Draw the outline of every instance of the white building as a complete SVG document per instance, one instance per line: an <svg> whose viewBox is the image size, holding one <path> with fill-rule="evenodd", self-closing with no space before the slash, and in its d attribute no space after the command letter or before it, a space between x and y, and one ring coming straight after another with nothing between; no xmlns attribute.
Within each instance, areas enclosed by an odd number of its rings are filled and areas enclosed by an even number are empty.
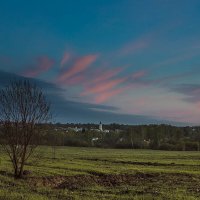
<svg viewBox="0 0 200 200"><path fill-rule="evenodd" d="M100 122L99 126L99 130L102 131L103 131L102 123Z"/></svg>

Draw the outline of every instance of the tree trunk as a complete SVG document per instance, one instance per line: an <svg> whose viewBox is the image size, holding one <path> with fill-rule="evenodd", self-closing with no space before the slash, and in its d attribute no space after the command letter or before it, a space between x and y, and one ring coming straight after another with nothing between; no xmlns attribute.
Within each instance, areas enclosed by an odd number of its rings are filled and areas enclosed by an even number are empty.
<svg viewBox="0 0 200 200"><path fill-rule="evenodd" d="M18 178L22 178L23 176L23 172L24 164L24 160L21 164L20 169L18 174Z"/></svg>
<svg viewBox="0 0 200 200"><path fill-rule="evenodd" d="M18 177L21 178L22 178L23 174L23 170L25 162L25 159L27 151L27 146L24 147L23 155L21 159L21 163L19 172Z"/></svg>
<svg viewBox="0 0 200 200"><path fill-rule="evenodd" d="M133 137L131 132L131 145L133 149Z"/></svg>
<svg viewBox="0 0 200 200"><path fill-rule="evenodd" d="M17 178L18 178L18 168L16 166L14 169L14 177Z"/></svg>
<svg viewBox="0 0 200 200"><path fill-rule="evenodd" d="M12 159L13 168L14 170L14 177L17 178L18 176L18 170L19 172L18 168L18 164L15 157Z"/></svg>

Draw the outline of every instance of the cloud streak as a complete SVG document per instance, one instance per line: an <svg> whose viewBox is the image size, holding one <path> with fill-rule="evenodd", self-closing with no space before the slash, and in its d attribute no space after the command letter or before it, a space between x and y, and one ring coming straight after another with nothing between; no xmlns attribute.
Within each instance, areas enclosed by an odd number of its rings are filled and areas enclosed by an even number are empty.
<svg viewBox="0 0 200 200"><path fill-rule="evenodd" d="M109 73L108 71L108 76L105 75L107 74L103 74L99 79L94 77L94 80L91 80L91 84L87 84L84 88L84 91L80 94L83 95L93 95L95 104L96 103L103 103L109 100L113 97L129 89L134 89L140 87L141 87L142 83L140 82L142 78L146 76L146 71L138 71L130 75L121 76L118 78L115 76L120 74L118 73L123 71L121 69L110 74ZM112 74L114 76L109 76Z"/></svg>
<svg viewBox="0 0 200 200"><path fill-rule="evenodd" d="M151 44L152 43L154 38L156 34L152 32L149 33L138 38L132 41L131 41L123 46L120 50L119 48L117 55L123 56L127 56L128 55L137 53L143 50L148 48Z"/></svg>
<svg viewBox="0 0 200 200"><path fill-rule="evenodd" d="M68 52L64 52L64 54L61 60L60 65L62 67L64 67L69 60L70 58L70 54Z"/></svg>
<svg viewBox="0 0 200 200"><path fill-rule="evenodd" d="M60 74L58 78L58 82L61 83L65 82L68 79L74 76L79 73L83 72L84 71L94 62L95 62L98 56L98 55L94 54L96 55L90 55L84 56L80 58L77 59L72 67L65 71Z"/></svg>
<svg viewBox="0 0 200 200"><path fill-rule="evenodd" d="M192 103L199 103L200 101L200 84L180 84L170 88L171 90L172 91L180 93L186 96L187 97L183 98L184 101Z"/></svg>
<svg viewBox="0 0 200 200"><path fill-rule="evenodd" d="M120 84L121 83L122 83L127 79L125 78L120 78L122 79L109 80L106 82L97 84L94 86L90 86L85 88L85 92L82 93L82 95L83 95L92 94L90 93L94 94L106 91L108 91L113 88Z"/></svg>
<svg viewBox="0 0 200 200"><path fill-rule="evenodd" d="M41 56L37 58L36 61L35 67L33 67L29 69L22 73L22 75L26 76L27 77L36 77L41 74L51 69L52 66L54 65L55 61L47 56Z"/></svg>
<svg viewBox="0 0 200 200"><path fill-rule="evenodd" d="M123 123L134 124L134 123L138 124L161 123L170 123L169 121L159 120L150 116L125 114L117 113L115 112L119 109L113 106L100 105L88 103L84 103L71 101L63 97L63 90L58 87L54 84L33 78L25 78L33 82L34 82L41 87L47 96L48 100L50 100L52 104L52 109L53 113L56 118L54 120L57 122L61 122L65 123L67 122L86 123L90 122L91 123L98 123L99 121L103 121L103 123ZM13 79L17 80L24 79L24 77L13 74L0 71L0 87L7 85Z"/></svg>
<svg viewBox="0 0 200 200"><path fill-rule="evenodd" d="M104 93L98 94L96 95L94 101L96 104L103 103L107 101L117 95L123 92L129 88L129 86L127 86L125 87L119 88L107 91L102 92Z"/></svg>

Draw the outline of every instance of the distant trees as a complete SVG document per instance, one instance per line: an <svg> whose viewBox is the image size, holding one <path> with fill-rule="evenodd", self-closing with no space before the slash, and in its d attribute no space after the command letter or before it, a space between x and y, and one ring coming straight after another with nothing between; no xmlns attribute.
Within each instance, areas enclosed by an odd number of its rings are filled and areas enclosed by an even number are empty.
<svg viewBox="0 0 200 200"><path fill-rule="evenodd" d="M32 153L37 146L40 128L39 124L47 121L51 117L50 110L50 105L47 101L43 93L40 88L26 80L21 81L14 81L8 86L0 90L0 114L1 136L1 144L3 148L8 155L12 163L15 178L21 178L23 175L23 171L25 163Z"/></svg>
<svg viewBox="0 0 200 200"><path fill-rule="evenodd" d="M177 127L163 124L159 125L140 125L136 126L111 124L112 125L104 125L105 129L110 129L110 133L103 133L89 129L95 126L95 124L83 124L78 126L83 128L87 127L88 130L80 132L76 132L67 128L72 126L72 124L52 124L50 130L46 130L45 136L40 140L41 144L53 145L52 144L60 146L60 145L71 146L79 146L90 147L90 146L106 148L122 148L145 149L149 149L172 150L188 151L192 150L195 151L200 150L200 127ZM74 128L79 125L73 124ZM56 139L52 139L52 134ZM116 127L121 129L115 130ZM55 142L57 140L60 142ZM114 129L113 131L112 126Z"/></svg>

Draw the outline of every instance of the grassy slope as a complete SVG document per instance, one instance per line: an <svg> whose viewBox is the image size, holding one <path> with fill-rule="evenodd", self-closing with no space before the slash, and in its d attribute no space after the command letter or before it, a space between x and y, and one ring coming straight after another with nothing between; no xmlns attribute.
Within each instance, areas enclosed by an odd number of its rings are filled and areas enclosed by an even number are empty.
<svg viewBox="0 0 200 200"><path fill-rule="evenodd" d="M52 160L52 149L49 147L40 147L30 161L27 164L25 168L32 171L31 177L28 177L24 180L15 180L9 175L12 171L9 161L5 154L1 153L0 174L0 199L174 199L188 199L186 200L200 199L200 152L173 152L145 150L125 150L69 147L57 148L56 153L56 159ZM112 175L113 180L112 184L105 182L107 176L101 176L105 174ZM68 184L64 189L55 189L58 185L67 180ZM93 183L93 176L98 176ZM65 176L70 176L71 178L65 180ZM57 177L56 181L50 177ZM125 177L121 177L121 174L125 174ZM78 176L80 180L76 183ZM55 181L57 185L51 184ZM74 187L69 187L70 185Z"/></svg>

